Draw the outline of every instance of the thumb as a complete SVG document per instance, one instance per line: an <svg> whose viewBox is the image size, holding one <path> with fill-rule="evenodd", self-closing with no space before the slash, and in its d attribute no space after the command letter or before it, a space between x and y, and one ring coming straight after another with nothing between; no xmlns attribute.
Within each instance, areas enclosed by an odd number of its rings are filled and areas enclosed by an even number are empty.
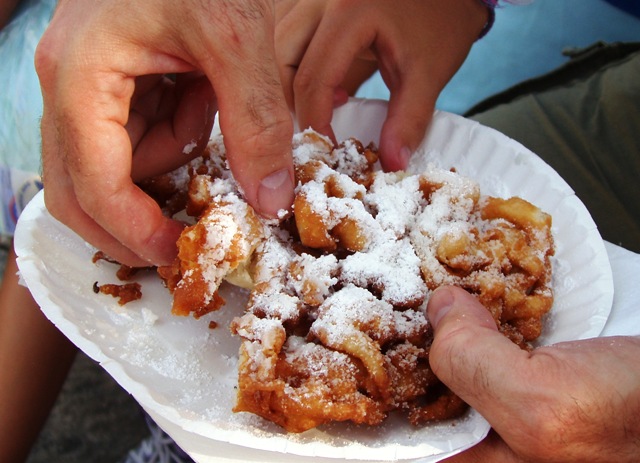
<svg viewBox="0 0 640 463"><path fill-rule="evenodd" d="M529 353L521 349L499 332L491 315L474 296L457 287L442 287L433 292L427 308L429 318L434 328L434 339L430 352L430 366L439 379L466 402L480 413L492 424L505 422L513 411L508 405L508 397L523 397L526 389L530 384L524 375Z"/></svg>

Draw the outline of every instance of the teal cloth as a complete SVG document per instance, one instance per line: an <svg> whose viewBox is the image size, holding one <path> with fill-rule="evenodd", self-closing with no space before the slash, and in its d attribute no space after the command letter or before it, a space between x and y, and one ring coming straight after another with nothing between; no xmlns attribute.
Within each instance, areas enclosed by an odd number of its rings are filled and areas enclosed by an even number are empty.
<svg viewBox="0 0 640 463"><path fill-rule="evenodd" d="M42 186L39 176L41 160L40 149L41 144L40 125L42 110L42 98L38 79L34 65L34 55L37 44L48 24L55 5L54 0L23 0L9 22L0 32L0 115L0 236L3 240L13 234L16 222L21 212L33 196Z"/></svg>
<svg viewBox="0 0 640 463"><path fill-rule="evenodd" d="M23 0L11 21L0 33L0 99L0 165L9 166L13 168L36 173L40 171L40 121L42 110L42 98L38 79L33 62L36 45L48 24L55 5L54 0Z"/></svg>

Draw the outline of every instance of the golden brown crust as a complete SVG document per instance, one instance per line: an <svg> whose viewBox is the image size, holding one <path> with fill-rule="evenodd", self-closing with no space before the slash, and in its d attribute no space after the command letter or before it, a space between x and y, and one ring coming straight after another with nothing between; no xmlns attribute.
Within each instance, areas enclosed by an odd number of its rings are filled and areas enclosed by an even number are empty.
<svg viewBox="0 0 640 463"><path fill-rule="evenodd" d="M199 316L224 304L217 293L218 285L240 270L253 285L245 313L232 321L231 331L242 339L239 359L237 412L251 412L278 424L290 432L301 432L331 421L347 421L370 425L380 424L394 409L405 413L414 425L456 417L468 410L466 405L440 382L429 368L428 356L433 334L424 310L431 290L446 284L457 285L476 295L492 314L501 332L525 349L541 334L543 319L553 301L550 258L553 254L550 216L520 198L502 199L481 196L478 184L453 172L432 168L418 175L375 172L376 154L374 148L349 139L335 149L328 139L310 130L297 135L292 144L298 183L292 216L278 223L261 220L243 200L232 178L219 166L224 165L224 150L221 142L213 142L207 156L197 169L191 166L187 212L195 215L195 224L185 230L178 244L180 251L176 265L158 270L174 296L173 312Z"/></svg>

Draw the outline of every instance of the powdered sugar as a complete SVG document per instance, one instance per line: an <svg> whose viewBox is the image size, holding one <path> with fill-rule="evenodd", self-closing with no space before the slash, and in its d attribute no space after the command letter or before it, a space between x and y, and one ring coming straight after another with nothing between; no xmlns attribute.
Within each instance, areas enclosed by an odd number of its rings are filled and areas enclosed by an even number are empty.
<svg viewBox="0 0 640 463"><path fill-rule="evenodd" d="M419 189L419 175L407 176L397 173L379 173L376 177L365 199L366 203L370 209L375 212L377 221L383 229L391 231L398 238L404 236L413 225L418 211L424 201L423 196Z"/></svg>
<svg viewBox="0 0 640 463"><path fill-rule="evenodd" d="M363 332L374 338L387 338L391 336L394 330L393 306L376 298L366 289L350 284L326 299L319 308L318 315L311 328L310 333L322 337L324 342L332 346L342 346L344 342L352 338L361 336Z"/></svg>
<svg viewBox="0 0 640 463"><path fill-rule="evenodd" d="M341 266L341 277L343 281L363 287L372 287L378 290L382 299L394 305L401 306L424 300L427 294L427 288L421 276L420 262L409 240L405 238L400 240L382 240L369 248L368 252L357 252L345 258Z"/></svg>
<svg viewBox="0 0 640 463"><path fill-rule="evenodd" d="M182 153L187 155L191 154L193 151L197 146L197 142L196 140L192 140L191 142L184 146Z"/></svg>
<svg viewBox="0 0 640 463"><path fill-rule="evenodd" d="M504 250L477 245L485 241L484 234L511 234L501 223L513 227L504 218L486 219L482 218L478 183L451 171L429 165L419 174L375 172L375 152L351 139L334 148L327 138L309 130L296 135L291 145L298 182L292 217L281 216L282 223L255 218L260 226L247 226L243 213L250 210L230 175L194 177L198 200L209 197L214 205L196 223L207 232L197 264L209 286L208 296L213 297L222 279L229 276L233 266L240 264L253 283L245 314L232 322L232 332L243 339L240 372L239 407L285 424L293 419L266 411L265 405L255 405L261 393L284 389L285 398L269 400L299 401L303 409L305 400L326 400L326 420L337 419L333 403L345 388L354 391L347 401L361 411L371 407L369 417L349 415L356 422L377 423L385 417L390 404L400 408L412 408L418 398L399 395L389 390L392 375L405 375L428 354L431 332L424 311L431 289L447 283L474 289L495 281L510 289L522 284L520 274L504 275L502 269L512 265ZM349 376L355 358L360 362L386 402L378 403L379 397L361 394L360 375ZM312 421L293 424L293 430L325 421L317 416ZM211 162L215 163L216 150L223 147L212 143L210 147ZM330 364L339 358L345 363L341 367ZM545 284L531 292L544 293ZM427 391L426 383L414 390Z"/></svg>

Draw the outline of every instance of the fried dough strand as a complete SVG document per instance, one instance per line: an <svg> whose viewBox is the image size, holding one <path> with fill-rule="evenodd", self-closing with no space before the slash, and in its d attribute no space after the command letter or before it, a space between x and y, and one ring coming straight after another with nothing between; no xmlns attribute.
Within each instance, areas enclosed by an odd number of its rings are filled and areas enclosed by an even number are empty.
<svg viewBox="0 0 640 463"><path fill-rule="evenodd" d="M456 285L474 294L492 315L498 328L511 340L526 350L542 331L544 316L552 306L551 260L554 250L550 216L521 198L504 199L482 196L477 183L458 174L431 166L420 174L384 173L376 170L376 149L351 139L334 148L329 139L309 129L296 135L292 144L297 185L292 214L284 214L280 222L263 220L246 204L226 166L223 142L213 139L205 156L183 169L188 174L171 174L176 178L188 177L173 195L163 189L161 197L173 210L180 201L193 220L178 242L179 257L175 264L158 270L174 297L173 313L198 317L225 304L217 293L223 279L251 289L246 310L232 321L231 331L242 339L238 370L238 399L233 411L255 413L291 432L300 432L337 420L369 425L381 424L391 411L401 411L415 425L459 417L468 407L433 375L428 362L433 333L424 311L431 291L442 285ZM154 182L156 189L172 183L166 180Z"/></svg>

